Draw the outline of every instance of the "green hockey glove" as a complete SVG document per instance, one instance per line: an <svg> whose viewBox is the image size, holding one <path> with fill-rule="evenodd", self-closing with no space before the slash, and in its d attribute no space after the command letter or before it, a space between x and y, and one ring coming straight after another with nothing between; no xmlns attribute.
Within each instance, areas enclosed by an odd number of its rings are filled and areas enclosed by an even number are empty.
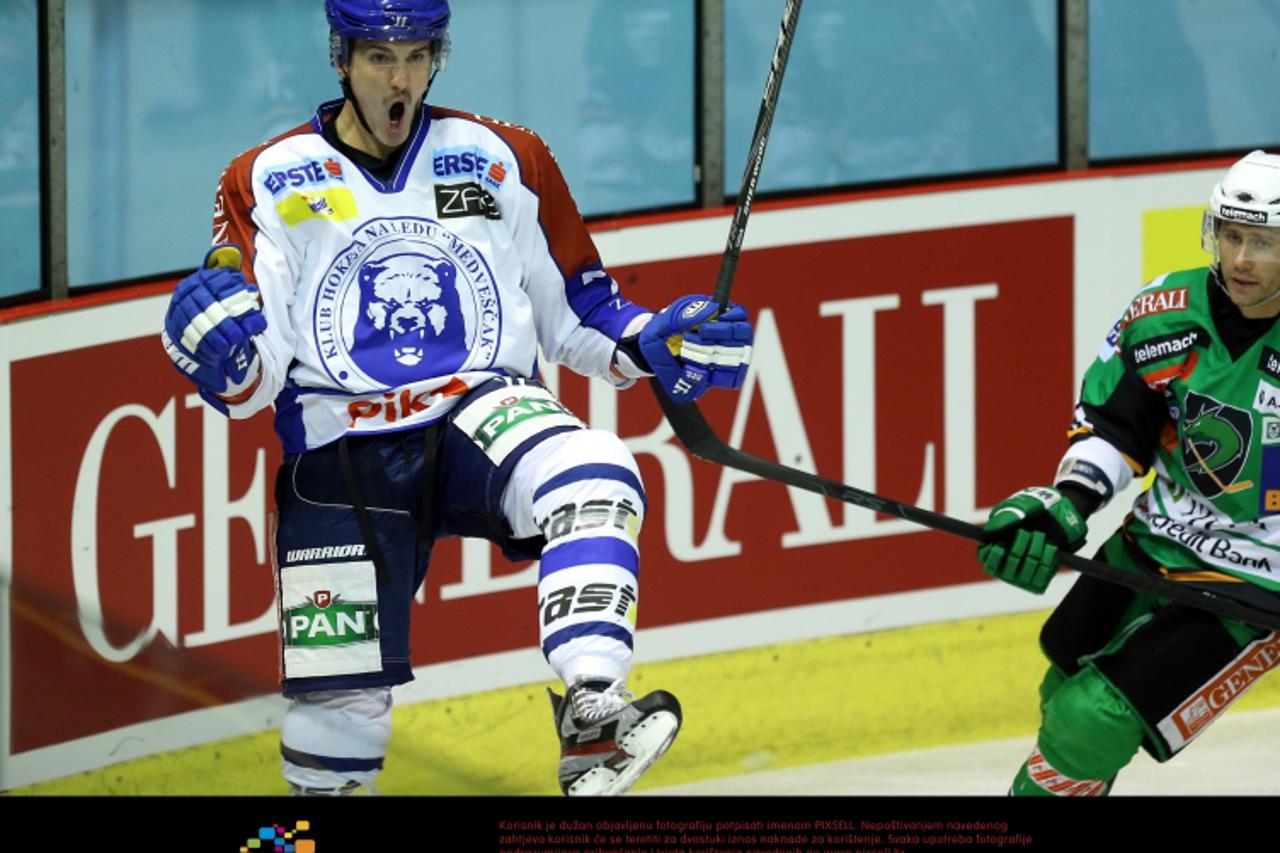
<svg viewBox="0 0 1280 853"><path fill-rule="evenodd" d="M1059 548L1073 552L1082 546L1088 534L1087 523L1074 505L1054 487L1029 487L1015 494L994 507L984 528L988 540L978 548L978 556L986 574L1036 594L1042 594L1056 572Z"/></svg>

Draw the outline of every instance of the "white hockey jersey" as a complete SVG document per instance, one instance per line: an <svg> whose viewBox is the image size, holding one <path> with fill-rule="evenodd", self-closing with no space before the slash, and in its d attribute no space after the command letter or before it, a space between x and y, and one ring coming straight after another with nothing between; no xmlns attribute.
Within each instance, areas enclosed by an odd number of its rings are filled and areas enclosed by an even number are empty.
<svg viewBox="0 0 1280 853"><path fill-rule="evenodd" d="M634 379L613 369L616 340L642 327L649 311L627 301L604 269L556 163L541 140L525 128L454 111L425 106L390 180L382 182L330 145L321 134L322 123L334 120L343 101L324 103L312 121L237 157L222 176L215 204L213 243L238 243L245 255L245 276L259 286L268 326L254 341L262 361L262 382L229 403L231 417L247 417L274 403L276 429L287 452L298 452L332 442L346 433L387 432L427 423L444 415L464 392L495 374L534 375L538 345L548 359L622 387Z"/></svg>

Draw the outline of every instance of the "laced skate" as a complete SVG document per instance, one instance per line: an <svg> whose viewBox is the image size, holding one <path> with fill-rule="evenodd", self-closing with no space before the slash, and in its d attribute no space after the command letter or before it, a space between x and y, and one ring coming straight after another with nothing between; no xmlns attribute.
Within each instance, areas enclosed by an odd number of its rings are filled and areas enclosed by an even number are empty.
<svg viewBox="0 0 1280 853"><path fill-rule="evenodd" d="M676 737L682 720L679 702L667 691L655 691L638 700L626 689L624 679L617 679L611 683L606 681L584 681L574 684L563 697L548 689L561 746L559 780L562 791L569 796L618 795L628 790L648 767L667 750Z"/></svg>

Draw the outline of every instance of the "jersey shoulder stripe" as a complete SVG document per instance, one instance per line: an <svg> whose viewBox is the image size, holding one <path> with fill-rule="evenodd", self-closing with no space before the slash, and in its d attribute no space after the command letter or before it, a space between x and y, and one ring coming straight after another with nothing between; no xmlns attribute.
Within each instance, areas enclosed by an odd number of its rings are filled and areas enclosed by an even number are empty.
<svg viewBox="0 0 1280 853"><path fill-rule="evenodd" d="M244 256L242 270L247 280L254 282L253 265L257 229L252 222L252 214L255 204L252 175L255 162L262 153L283 140L303 134L316 132L314 124L307 122L247 150L234 158L222 174L216 191L212 232L212 244L233 243L239 246Z"/></svg>
<svg viewBox="0 0 1280 853"><path fill-rule="evenodd" d="M536 197L538 205L538 219L554 261L566 279L586 268L600 263L600 259L557 163L545 142L533 131L520 125L452 109L432 107L432 121L453 119L471 122L487 129L505 143L516 158L521 183Z"/></svg>
<svg viewBox="0 0 1280 853"><path fill-rule="evenodd" d="M1208 300L1205 285L1209 273L1208 268L1200 268L1161 275L1140 291L1128 305L1119 323L1121 329L1128 331L1136 327L1152 327L1152 331L1176 327L1204 316L1208 310ZM1125 338L1132 338L1131 331Z"/></svg>

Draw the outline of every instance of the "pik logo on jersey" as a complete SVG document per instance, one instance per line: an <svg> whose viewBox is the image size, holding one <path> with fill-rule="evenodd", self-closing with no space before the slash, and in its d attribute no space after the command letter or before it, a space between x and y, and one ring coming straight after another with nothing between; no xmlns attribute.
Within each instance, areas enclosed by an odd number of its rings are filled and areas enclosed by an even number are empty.
<svg viewBox="0 0 1280 853"><path fill-rule="evenodd" d="M501 320L498 290L486 259L479 251L433 220L414 217L374 218L355 229L353 242L338 253L324 274L313 309L314 340L327 371L334 380L352 390L366 391L404 385L422 379L492 366L497 354Z"/></svg>
<svg viewBox="0 0 1280 853"><path fill-rule="evenodd" d="M432 154L433 173L438 178L447 178L457 176L473 176L480 180L487 188L495 192L501 189L507 173L507 165L500 159L476 146L462 146L435 150Z"/></svg>
<svg viewBox="0 0 1280 853"><path fill-rule="evenodd" d="M1185 401L1181 446L1183 466L1196 489L1204 496L1210 498L1223 494L1232 494L1252 487L1252 481L1234 483L1244 467L1252 441L1253 419L1249 412L1225 404L1205 395L1189 392Z"/></svg>

